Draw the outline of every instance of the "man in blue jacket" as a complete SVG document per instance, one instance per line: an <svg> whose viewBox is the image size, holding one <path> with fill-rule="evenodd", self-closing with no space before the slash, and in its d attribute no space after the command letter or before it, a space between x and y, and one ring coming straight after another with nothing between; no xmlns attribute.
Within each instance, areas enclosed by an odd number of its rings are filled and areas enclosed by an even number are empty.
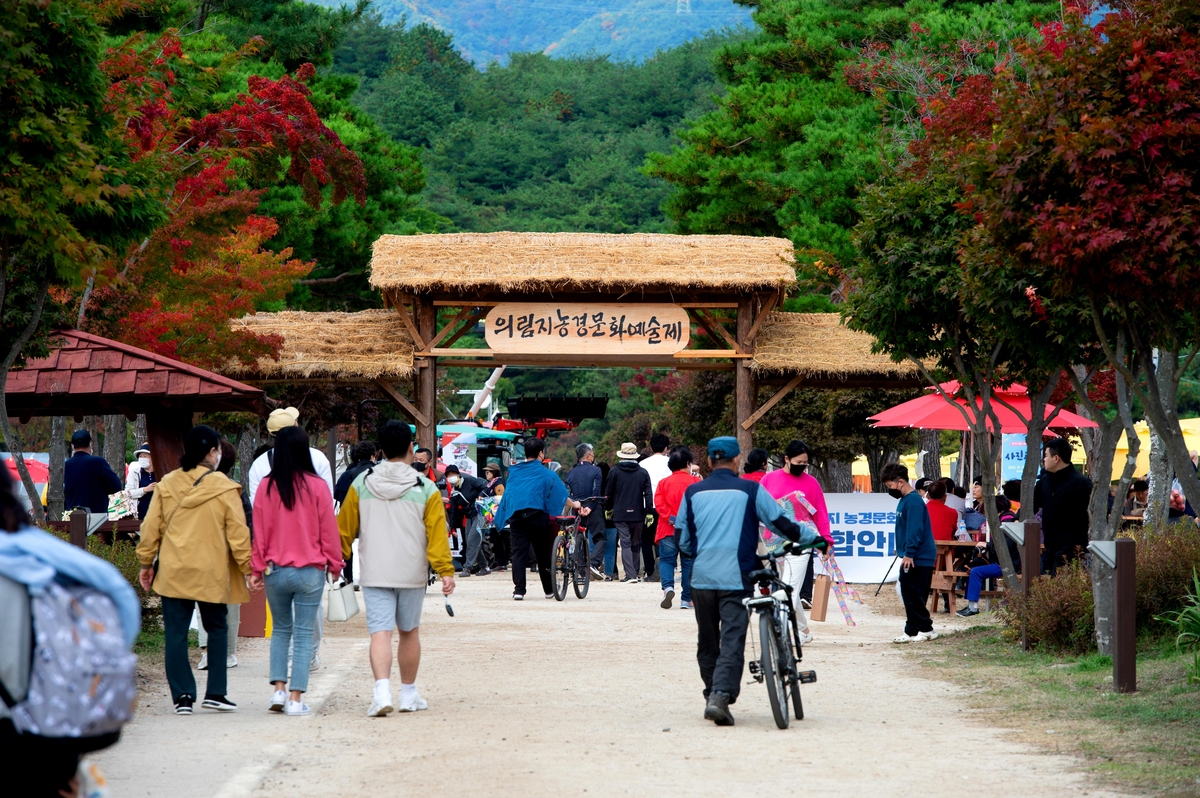
<svg viewBox="0 0 1200 798"><path fill-rule="evenodd" d="M544 441L534 438L524 441L526 460L509 468L505 491L496 510L495 527L502 529L507 522L510 528L514 589L513 600L521 601L525 597L529 548L532 543L546 599L554 598L550 561L554 535L550 524L551 516L561 515L566 505L578 508L580 503L569 500L567 489L560 478L544 466Z"/></svg>
<svg viewBox="0 0 1200 798"><path fill-rule="evenodd" d="M122 490L123 483L105 459L91 454L91 437L87 430L82 429L74 432L71 439L74 454L64 464L64 507L69 511L78 507L86 509L93 513L108 513L108 496Z"/></svg>
<svg viewBox="0 0 1200 798"><path fill-rule="evenodd" d="M679 551L694 558L691 580L693 605L698 626L697 658L705 689L706 708L703 716L721 726L735 724L728 706L737 701L742 677L748 614L742 600L751 595L752 586L745 575L763 566L758 554L760 522L802 547L814 547L824 550L826 544L816 531L807 532L785 516L779 504L758 483L738 477L740 452L736 437L717 437L708 442L709 477L686 489L675 521Z"/></svg>
<svg viewBox="0 0 1200 798"><path fill-rule="evenodd" d="M924 502L909 482L907 467L899 463L888 463L882 470L881 479L891 496L900 500L896 510L895 541L897 555L902 557L899 581L901 596L906 612L906 622L904 634L893 639L895 643L923 642L937 638L926 603L929 593L936 557L936 550L928 512Z"/></svg>

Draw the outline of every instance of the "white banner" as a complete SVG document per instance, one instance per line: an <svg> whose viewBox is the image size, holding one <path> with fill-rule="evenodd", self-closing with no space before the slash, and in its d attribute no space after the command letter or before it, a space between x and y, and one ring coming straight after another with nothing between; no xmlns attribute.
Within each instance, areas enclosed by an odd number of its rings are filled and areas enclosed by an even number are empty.
<svg viewBox="0 0 1200 798"><path fill-rule="evenodd" d="M895 557L895 528L897 500L884 493L851 493L847 494L825 494L837 562L846 580L852 583L877 583L881 581ZM892 568L887 581L897 581L899 570L898 566Z"/></svg>

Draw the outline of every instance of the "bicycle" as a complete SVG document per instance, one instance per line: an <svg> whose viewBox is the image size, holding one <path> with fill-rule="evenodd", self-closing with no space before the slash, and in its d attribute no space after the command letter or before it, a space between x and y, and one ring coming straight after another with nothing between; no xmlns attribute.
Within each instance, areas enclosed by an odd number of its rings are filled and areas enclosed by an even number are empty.
<svg viewBox="0 0 1200 798"><path fill-rule="evenodd" d="M803 659L796 617L791 600L792 587L781 579L773 557L766 568L753 571L747 577L755 586L755 594L742 601L751 616L758 614L759 637L761 641L761 656L752 658L749 664L750 673L757 682L766 683L769 701L776 725L781 729L789 728L788 692L797 721L802 720L804 715L799 685L815 683L817 679L815 671L798 671L798 663Z"/></svg>
<svg viewBox="0 0 1200 798"><path fill-rule="evenodd" d="M559 524L559 532L553 543L551 564L554 595L557 601L565 601L568 583L572 585L577 598L582 599L586 597L590 584L590 547L586 530L579 527L583 518L577 511L569 515L554 517ZM602 497L593 497L581 500L582 505L595 501Z"/></svg>

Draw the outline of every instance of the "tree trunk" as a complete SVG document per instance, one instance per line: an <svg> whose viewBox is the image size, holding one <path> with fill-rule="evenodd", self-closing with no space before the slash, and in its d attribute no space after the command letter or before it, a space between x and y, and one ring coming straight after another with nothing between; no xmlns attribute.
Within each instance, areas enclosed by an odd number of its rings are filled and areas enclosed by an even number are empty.
<svg viewBox="0 0 1200 798"><path fill-rule="evenodd" d="M67 447L66 436L66 418L62 416L54 416L51 420L51 432L49 450L49 484L47 490L47 504L50 520L57 520L61 519L65 510L64 481L64 471Z"/></svg>
<svg viewBox="0 0 1200 798"><path fill-rule="evenodd" d="M39 326L49 285L48 278L42 278L37 297L28 323L12 343L0 367L0 430L9 446L22 485L30 497L34 521L44 525L45 517L38 493L23 456L23 446L19 433L10 422L7 407L7 378L10 370ZM7 293L7 271L0 264L0 315L3 315Z"/></svg>
<svg viewBox="0 0 1200 798"><path fill-rule="evenodd" d="M136 418L134 429L135 442L135 446L140 447L148 442L148 432L145 414L138 414Z"/></svg>
<svg viewBox="0 0 1200 798"><path fill-rule="evenodd" d="M1021 504L1019 520L1032 520L1034 513L1034 492L1038 472L1041 462L1041 454L1042 440L1047 427L1046 408L1058 381L1057 373L1035 394L1030 392L1031 413L1025 438L1026 446L1026 457L1022 472L1020 500Z"/></svg>
<svg viewBox="0 0 1200 798"><path fill-rule="evenodd" d="M105 432L104 447L104 457L115 473L123 479L125 472L126 464L127 420L122 414L103 416Z"/></svg>
<svg viewBox="0 0 1200 798"><path fill-rule="evenodd" d="M921 466L921 476L935 480L940 479L941 475L940 466L940 432L936 430L918 430L918 451L925 454L919 454L918 462Z"/></svg>
<svg viewBox="0 0 1200 798"><path fill-rule="evenodd" d="M248 490L248 477L253 454L257 447L257 430L255 426L246 425L240 434L237 445L239 474L239 480L244 490Z"/></svg>
<svg viewBox="0 0 1200 798"><path fill-rule="evenodd" d="M1163 437L1153 423L1148 423L1150 434L1149 483L1148 502L1144 516L1144 523L1149 526L1165 524L1168 515L1172 476L1172 472ZM1155 358L1157 371L1156 378L1160 391L1166 396L1173 396L1174 373L1178 360L1177 353L1172 351L1158 351Z"/></svg>
<svg viewBox="0 0 1200 798"><path fill-rule="evenodd" d="M851 463L831 459L826 461L825 466L826 483L825 490L830 493L852 493L854 489Z"/></svg>

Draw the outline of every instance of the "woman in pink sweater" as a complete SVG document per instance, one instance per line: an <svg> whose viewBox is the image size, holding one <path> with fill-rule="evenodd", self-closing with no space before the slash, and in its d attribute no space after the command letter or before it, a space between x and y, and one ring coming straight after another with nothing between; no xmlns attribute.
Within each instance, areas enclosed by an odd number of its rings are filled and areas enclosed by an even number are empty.
<svg viewBox="0 0 1200 798"><path fill-rule="evenodd" d="M264 585L273 620L270 654L270 680L276 688L268 709L290 715L311 715L310 709L301 699L307 689L312 655L313 628L321 603L327 571L337 577L343 567L340 537L332 507L332 498L326 482L316 474L309 450L309 438L302 428L292 426L277 432L272 461L272 472L255 496L253 510L255 531L252 555L252 584ZM284 690L288 677L288 651L295 637L290 698Z"/></svg>

